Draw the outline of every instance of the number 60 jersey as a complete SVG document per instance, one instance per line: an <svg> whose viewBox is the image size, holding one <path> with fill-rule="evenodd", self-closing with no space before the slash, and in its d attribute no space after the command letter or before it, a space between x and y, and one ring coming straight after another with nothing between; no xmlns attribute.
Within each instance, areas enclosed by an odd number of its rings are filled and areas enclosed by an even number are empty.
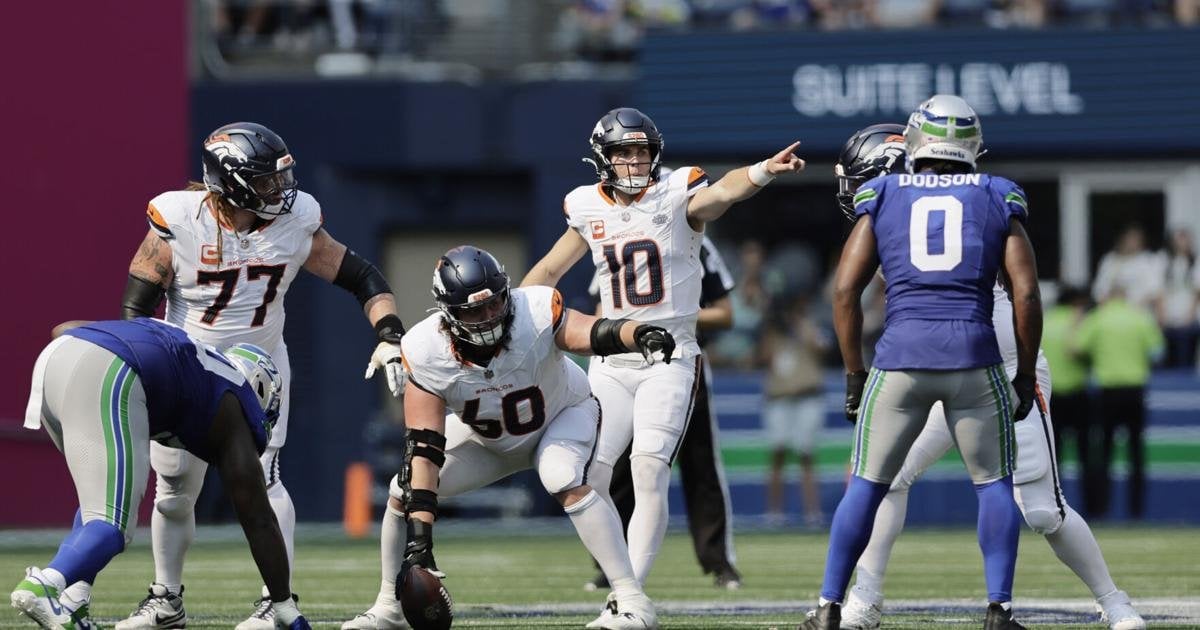
<svg viewBox="0 0 1200 630"><path fill-rule="evenodd" d="M247 233L234 232L205 200L206 191L172 191L157 196L148 204L147 217L151 228L171 246L174 278L168 291L165 319L200 339L221 349L245 341L274 352L281 346L284 323L283 298L290 284L308 258L314 233L322 226L320 206L310 194L299 192L290 213L274 219Z"/></svg>
<svg viewBox="0 0 1200 630"><path fill-rule="evenodd" d="M608 318L629 318L662 326L671 332L677 343L676 358L686 358L700 354L695 331L704 271L699 257L703 233L694 231L687 221L687 205L693 194L709 185L703 169L685 166L641 192L629 206L618 206L600 184L578 187L565 197L564 206L567 223L580 234L590 248L593 262L599 271L600 298L604 316ZM641 358L635 353L630 358Z"/></svg>
<svg viewBox="0 0 1200 630"><path fill-rule="evenodd" d="M1024 192L1010 180L985 174L941 174L927 173L882 175L861 185L854 198L856 216L870 215L886 286L887 312L884 333L877 344L874 366L885 370L914 369L952 370L984 367L1002 362L992 322L994 288L1012 218L1024 222L1028 212Z"/></svg>
<svg viewBox="0 0 1200 630"><path fill-rule="evenodd" d="M555 336L565 317L561 295L554 288L538 286L510 290L513 312L505 347L485 366L479 366L460 358L443 324L442 313L435 313L412 327L402 338L404 366L414 385L444 400L447 408L472 430L472 440L498 452L506 453L537 443L546 426L563 410L586 401L591 395L587 374L556 345ZM578 436L581 441L593 439L594 435Z"/></svg>

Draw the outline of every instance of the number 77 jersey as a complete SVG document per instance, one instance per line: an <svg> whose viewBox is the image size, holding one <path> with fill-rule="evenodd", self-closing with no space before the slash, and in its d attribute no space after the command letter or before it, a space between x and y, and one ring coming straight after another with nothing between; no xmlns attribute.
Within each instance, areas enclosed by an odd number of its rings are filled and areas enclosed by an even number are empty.
<svg viewBox="0 0 1200 630"><path fill-rule="evenodd" d="M886 317L884 335L877 344L875 366L881 369L969 369L1001 362L992 324L993 292L1012 218L1025 222L1028 206L1021 188L1007 179L978 173L962 174L887 174L864 183L855 194L855 216L870 215L883 277L886 281Z"/></svg>
<svg viewBox="0 0 1200 630"><path fill-rule="evenodd" d="M152 230L171 246L174 278L167 292L166 320L185 329L189 334L220 349L242 342L253 343L274 352L282 343L285 292L309 256L313 235L322 223L319 204L307 193L299 192L291 211L246 233L236 232L221 219L206 200L205 191L173 191L154 197L147 211L147 219Z"/></svg>
<svg viewBox="0 0 1200 630"><path fill-rule="evenodd" d="M677 344L676 356L684 358L699 354L695 331L704 271L699 257L703 233L694 231L688 223L687 208L691 196L708 185L708 177L698 167L684 167L676 170L640 193L629 206L619 206L601 185L581 186L569 193L563 202L568 225L581 235L590 248L593 262L598 270L599 292L603 315L609 318L628 318L660 325L672 332Z"/></svg>

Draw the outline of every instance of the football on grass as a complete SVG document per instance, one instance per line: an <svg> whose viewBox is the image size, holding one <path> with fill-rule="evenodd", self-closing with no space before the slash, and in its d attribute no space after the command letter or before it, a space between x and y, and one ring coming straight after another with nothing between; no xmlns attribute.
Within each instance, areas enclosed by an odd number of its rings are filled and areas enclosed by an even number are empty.
<svg viewBox="0 0 1200 630"><path fill-rule="evenodd" d="M401 604L404 616L414 630L448 630L451 626L453 615L452 601L450 595L439 578L424 568L417 566L410 566L401 572L397 588L397 597Z"/></svg>

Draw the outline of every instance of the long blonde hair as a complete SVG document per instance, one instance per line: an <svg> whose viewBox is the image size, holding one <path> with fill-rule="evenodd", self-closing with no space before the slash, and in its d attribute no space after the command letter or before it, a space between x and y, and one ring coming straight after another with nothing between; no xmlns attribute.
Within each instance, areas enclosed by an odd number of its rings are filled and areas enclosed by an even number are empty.
<svg viewBox="0 0 1200 630"><path fill-rule="evenodd" d="M207 195L204 199L218 214L222 218L231 226L235 225L235 214L236 206L223 196L208 189L207 185L202 182L194 181L189 181L185 191L206 191ZM217 266L219 270L223 259L223 235L221 235L221 227L218 220L217 259ZM203 203L198 211L203 213Z"/></svg>

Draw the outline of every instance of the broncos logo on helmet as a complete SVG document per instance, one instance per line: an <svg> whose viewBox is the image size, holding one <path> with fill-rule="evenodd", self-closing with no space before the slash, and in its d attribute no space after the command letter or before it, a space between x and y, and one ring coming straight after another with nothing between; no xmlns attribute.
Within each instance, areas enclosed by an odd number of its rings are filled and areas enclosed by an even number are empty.
<svg viewBox="0 0 1200 630"><path fill-rule="evenodd" d="M223 126L214 131L205 141L202 156L204 182L210 191L227 199L236 206L253 212L264 219L270 219L290 212L298 191L292 170L295 162L282 138L266 127L255 123L241 122Z"/></svg>
<svg viewBox="0 0 1200 630"><path fill-rule="evenodd" d="M855 216L853 202L854 194L863 183L878 176L889 174L903 168L906 160L905 129L901 124L875 124L858 131L849 138L841 150L835 168L839 189L836 197L839 208L852 221Z"/></svg>

